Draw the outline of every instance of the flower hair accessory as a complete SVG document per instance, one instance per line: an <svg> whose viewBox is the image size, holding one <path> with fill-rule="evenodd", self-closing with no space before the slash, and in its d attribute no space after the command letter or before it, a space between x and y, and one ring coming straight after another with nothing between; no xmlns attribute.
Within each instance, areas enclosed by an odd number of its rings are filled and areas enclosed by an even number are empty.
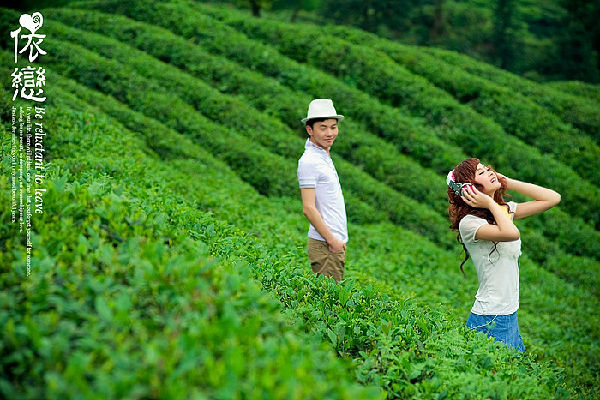
<svg viewBox="0 0 600 400"><path fill-rule="evenodd" d="M461 196L461 190L465 187L471 185L470 183L461 183L455 182L453 171L451 169L447 175L446 184L447 182L448 187L454 191L458 196Z"/></svg>

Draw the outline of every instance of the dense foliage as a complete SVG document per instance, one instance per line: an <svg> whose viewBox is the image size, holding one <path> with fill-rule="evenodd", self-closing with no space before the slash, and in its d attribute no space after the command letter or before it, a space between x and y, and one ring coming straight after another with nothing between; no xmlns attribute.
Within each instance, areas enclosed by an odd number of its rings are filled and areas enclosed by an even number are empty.
<svg viewBox="0 0 600 400"><path fill-rule="evenodd" d="M500 399L597 398L599 340L600 214L596 171L588 165L598 162L598 88L592 85L540 85L452 53L400 45L350 28L329 29L252 19L246 14L183 0L152 3L136 0L74 3L65 8L41 10L45 16L48 117L47 159L52 163L44 214L34 220L33 274L24 276L24 239L10 219L10 156L1 160L0 313L0 395L7 398L294 398L496 398ZM522 235L520 323L527 351L520 355L463 326L478 283L472 269L464 280L458 269L461 255L446 216L444 173L463 158L476 154L506 174L556 188L564 196L561 205L547 214L518 222ZM306 221L301 212L295 170L306 136L299 121L313 97L333 97L337 110L347 116L332 152L347 202L351 227L346 280L340 284L311 274L305 257ZM2 151L10 154L9 116L13 94L1 89ZM6 38L20 14L0 9L0 35ZM0 59L4 71L14 65L8 48ZM567 141L562 149L550 144L558 140ZM3 89L11 85L3 75Z"/></svg>
<svg viewBox="0 0 600 400"><path fill-rule="evenodd" d="M343 0L332 1L326 0L271 0L268 5L279 18L308 20L321 24L333 23L349 25L409 44L432 46L460 52L537 80L570 80L600 82L600 29L596 23L600 17L600 3L586 0L495 0L491 1L473 0L393 0L377 1ZM232 3L228 0L212 0L211 2ZM236 1L248 6L249 1Z"/></svg>

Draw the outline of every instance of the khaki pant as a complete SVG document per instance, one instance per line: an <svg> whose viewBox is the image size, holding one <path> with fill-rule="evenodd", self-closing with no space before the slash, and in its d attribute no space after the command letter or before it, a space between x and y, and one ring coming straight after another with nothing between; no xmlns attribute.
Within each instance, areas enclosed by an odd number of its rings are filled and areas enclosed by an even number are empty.
<svg viewBox="0 0 600 400"><path fill-rule="evenodd" d="M330 251L326 242L318 240L312 238L308 238L308 256L313 272L325 275L323 276L333 277L336 282L338 282L343 279L345 264L345 251L338 253L334 253Z"/></svg>

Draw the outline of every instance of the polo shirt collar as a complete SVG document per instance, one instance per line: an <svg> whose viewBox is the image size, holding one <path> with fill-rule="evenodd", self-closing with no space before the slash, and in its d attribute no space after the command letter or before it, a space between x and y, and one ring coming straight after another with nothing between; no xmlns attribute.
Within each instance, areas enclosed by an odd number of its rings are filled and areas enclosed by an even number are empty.
<svg viewBox="0 0 600 400"><path fill-rule="evenodd" d="M315 152L321 157L325 159L330 159L330 156L328 152L324 149L314 144L309 137L306 141L305 146L305 150L312 151L310 152Z"/></svg>

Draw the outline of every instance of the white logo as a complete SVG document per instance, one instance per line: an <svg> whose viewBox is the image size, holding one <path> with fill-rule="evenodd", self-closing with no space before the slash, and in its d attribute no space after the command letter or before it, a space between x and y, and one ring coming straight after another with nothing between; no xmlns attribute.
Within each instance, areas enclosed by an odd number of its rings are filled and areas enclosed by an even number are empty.
<svg viewBox="0 0 600 400"><path fill-rule="evenodd" d="M27 14L22 14L19 20L21 27L10 33L11 37L14 38L15 43L14 50L15 58L14 62L17 63L17 51L20 54L29 49L29 61L31 62L35 61L40 54L45 55L47 53L39 47L39 46L46 36L41 34L36 33L38 29L42 27L43 23L43 17L41 13L36 12L31 15ZM27 43L19 52L18 49L18 43L19 39L27 39ZM19 37L19 36L23 27L29 30L30 34L24 34Z"/></svg>

